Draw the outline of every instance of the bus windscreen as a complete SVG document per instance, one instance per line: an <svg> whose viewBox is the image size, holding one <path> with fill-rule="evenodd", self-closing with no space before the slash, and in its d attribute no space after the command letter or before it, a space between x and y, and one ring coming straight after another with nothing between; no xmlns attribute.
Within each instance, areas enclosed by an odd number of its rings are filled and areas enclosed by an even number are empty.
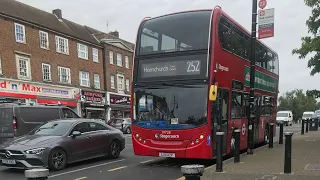
<svg viewBox="0 0 320 180"><path fill-rule="evenodd" d="M172 85L165 85L150 87L143 87L135 88L135 103L134 117L133 124L144 128L153 129L187 129L197 127L206 123L207 123L207 97L208 85L179 85L176 84Z"/></svg>
<svg viewBox="0 0 320 180"><path fill-rule="evenodd" d="M138 47L137 55L143 55L163 53L172 52L182 51L199 50L203 50L208 49L208 42L210 25L211 11L198 11L194 12L181 13L163 16L156 18L148 20L143 24L140 30L139 49Z"/></svg>

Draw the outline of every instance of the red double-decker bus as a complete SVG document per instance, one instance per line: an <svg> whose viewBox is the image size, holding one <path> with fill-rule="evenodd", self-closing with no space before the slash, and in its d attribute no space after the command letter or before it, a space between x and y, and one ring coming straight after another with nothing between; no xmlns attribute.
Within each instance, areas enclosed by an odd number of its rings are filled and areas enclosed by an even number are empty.
<svg viewBox="0 0 320 180"><path fill-rule="evenodd" d="M224 142L224 154L228 154L234 149L234 129L241 129L241 149L247 149L249 92L250 78L250 66L251 38L250 33L218 7L210 10L197 10L170 14L154 18L145 18L140 24L137 36L134 61L132 92L132 140L135 155L145 156L210 159L215 158L215 131L225 131ZM268 141L269 122L275 123L278 91L279 68L278 54L269 48L261 42L257 40L256 45L255 100L255 113L257 118L254 131L255 143L260 143Z"/></svg>

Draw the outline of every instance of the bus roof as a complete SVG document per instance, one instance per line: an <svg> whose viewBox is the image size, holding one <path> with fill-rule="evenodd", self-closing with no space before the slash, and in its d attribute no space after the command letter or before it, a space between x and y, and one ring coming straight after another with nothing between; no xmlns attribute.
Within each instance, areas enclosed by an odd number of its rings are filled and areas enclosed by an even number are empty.
<svg viewBox="0 0 320 180"><path fill-rule="evenodd" d="M180 11L172 13L166 14L160 16L152 17L145 17L141 22L139 26L140 27L144 21L150 20L166 16L171 15L182 13L190 12L205 11L212 11L218 9L218 12L219 10L221 14L225 16L229 19L236 25L247 33L251 36L251 32L250 32L239 23L230 16L225 12L224 12L220 6L215 6L215 8L211 9L197 9L184 11ZM264 43L261 40L257 39L258 42L262 44L262 45L266 47L278 56L278 53L274 51L274 50ZM138 36L138 33L137 34Z"/></svg>

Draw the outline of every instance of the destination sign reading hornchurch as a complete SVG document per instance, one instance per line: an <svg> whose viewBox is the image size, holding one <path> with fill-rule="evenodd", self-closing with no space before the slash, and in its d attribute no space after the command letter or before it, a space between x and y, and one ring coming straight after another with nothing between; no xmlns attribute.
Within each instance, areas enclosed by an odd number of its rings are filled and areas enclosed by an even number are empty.
<svg viewBox="0 0 320 180"><path fill-rule="evenodd" d="M141 71L141 78L147 78L163 76L173 76L194 75L199 75L201 72L201 60L184 60L182 61L176 61L158 62L154 63L142 64L140 65Z"/></svg>

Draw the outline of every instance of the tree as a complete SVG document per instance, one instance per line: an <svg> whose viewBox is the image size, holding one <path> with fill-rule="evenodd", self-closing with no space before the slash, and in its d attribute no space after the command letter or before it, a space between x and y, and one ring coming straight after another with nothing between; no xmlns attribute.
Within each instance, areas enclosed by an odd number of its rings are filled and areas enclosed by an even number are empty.
<svg viewBox="0 0 320 180"><path fill-rule="evenodd" d="M308 61L308 68L312 68L311 69L310 75L313 76L318 73L320 73L320 37L317 37L317 33L320 26L320 0L304 0L305 4L312 9L311 14L306 22L307 28L308 26L308 31L312 36L301 37L302 43L300 48L293 49L292 54L296 54L299 55L299 59L305 59L307 55L311 55L310 59ZM307 95L309 96L313 96L319 99L320 95L320 91L318 90L310 90L312 91L307 91Z"/></svg>
<svg viewBox="0 0 320 180"><path fill-rule="evenodd" d="M297 89L292 91L287 92L278 98L279 103L278 107L278 111L291 110L293 114L294 120L295 121L302 117L304 111L314 111L319 109L320 105L313 96L308 96L304 93L302 89Z"/></svg>

